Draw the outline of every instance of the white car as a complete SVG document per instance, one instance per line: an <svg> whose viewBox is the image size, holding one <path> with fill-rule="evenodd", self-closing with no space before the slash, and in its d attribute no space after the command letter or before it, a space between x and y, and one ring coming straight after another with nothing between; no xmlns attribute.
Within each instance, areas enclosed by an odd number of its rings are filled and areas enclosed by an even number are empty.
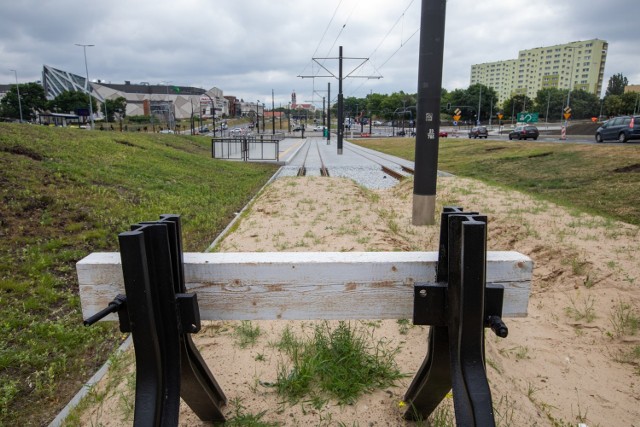
<svg viewBox="0 0 640 427"><path fill-rule="evenodd" d="M237 127L230 129L230 133L233 133L238 134L242 133L242 129L238 127Z"/></svg>
<svg viewBox="0 0 640 427"><path fill-rule="evenodd" d="M315 131L322 131L326 128L323 126L316 126L312 129Z"/></svg>

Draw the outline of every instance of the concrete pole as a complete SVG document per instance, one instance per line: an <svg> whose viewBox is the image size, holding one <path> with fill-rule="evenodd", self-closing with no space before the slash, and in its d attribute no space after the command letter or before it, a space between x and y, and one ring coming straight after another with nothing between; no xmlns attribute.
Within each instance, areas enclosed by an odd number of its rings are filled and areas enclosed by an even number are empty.
<svg viewBox="0 0 640 427"><path fill-rule="evenodd" d="M440 113L440 104L442 77L446 7L446 0L422 0L419 56L418 87L417 122L415 152L415 170L412 219L413 225L435 225L435 215Z"/></svg>

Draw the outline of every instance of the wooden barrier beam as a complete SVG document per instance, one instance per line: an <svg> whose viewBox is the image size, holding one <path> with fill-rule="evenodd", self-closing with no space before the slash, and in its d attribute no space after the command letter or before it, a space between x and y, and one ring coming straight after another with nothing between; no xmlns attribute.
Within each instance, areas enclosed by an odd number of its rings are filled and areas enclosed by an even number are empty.
<svg viewBox="0 0 640 427"><path fill-rule="evenodd" d="M278 319L301 320L328 319L411 319L413 315L413 288L415 283L436 283L437 252L253 252L249 253L184 253L185 278L187 291L197 293L202 320L271 320ZM107 307L117 294L124 294L123 276L119 253L93 253L77 263L80 296L84 319ZM517 252L487 252L486 285L496 284L505 286L503 317L526 317L533 266L531 259ZM104 320L117 320L117 316L112 314Z"/></svg>

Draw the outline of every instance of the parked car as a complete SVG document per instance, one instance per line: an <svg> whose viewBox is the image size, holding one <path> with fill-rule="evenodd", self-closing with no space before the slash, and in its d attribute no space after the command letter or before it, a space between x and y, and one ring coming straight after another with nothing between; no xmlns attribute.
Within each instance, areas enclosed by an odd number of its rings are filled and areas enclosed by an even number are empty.
<svg viewBox="0 0 640 427"><path fill-rule="evenodd" d="M443 138L444 137L448 137L448 133L445 131L439 131L439 137Z"/></svg>
<svg viewBox="0 0 640 427"><path fill-rule="evenodd" d="M613 118L603 123L596 131L595 138L598 143L608 140L616 140L619 142L623 143L633 139L640 139L640 115L633 116L622 116Z"/></svg>
<svg viewBox="0 0 640 427"><path fill-rule="evenodd" d="M537 140L539 136L539 131L535 126L529 125L521 125L516 127L508 134L509 140L516 139L522 139L527 140L525 139L531 138Z"/></svg>
<svg viewBox="0 0 640 427"><path fill-rule="evenodd" d="M478 138L483 138L487 139L488 137L488 131L486 127L484 126L476 126L471 129L468 134L468 137L471 138L477 139Z"/></svg>
<svg viewBox="0 0 640 427"><path fill-rule="evenodd" d="M315 131L322 131L326 128L323 126L316 126L312 129Z"/></svg>
<svg viewBox="0 0 640 427"><path fill-rule="evenodd" d="M230 130L230 133L238 134L242 133L242 129L238 127L235 127Z"/></svg>

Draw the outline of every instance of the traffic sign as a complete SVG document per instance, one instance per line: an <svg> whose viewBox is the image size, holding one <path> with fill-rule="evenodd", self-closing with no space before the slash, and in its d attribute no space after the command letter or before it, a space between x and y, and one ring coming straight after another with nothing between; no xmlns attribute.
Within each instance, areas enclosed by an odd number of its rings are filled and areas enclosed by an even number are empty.
<svg viewBox="0 0 640 427"><path fill-rule="evenodd" d="M461 114L461 110L458 108L457 107L455 111L454 111L456 116L460 116Z"/></svg>
<svg viewBox="0 0 640 427"><path fill-rule="evenodd" d="M568 120L571 116L571 114L569 113L565 113L563 114L564 118Z"/></svg>
<svg viewBox="0 0 640 427"><path fill-rule="evenodd" d="M460 120L461 116L460 115L456 115L452 117L454 118L453 119L456 121Z"/></svg>
<svg viewBox="0 0 640 427"><path fill-rule="evenodd" d="M522 113L518 113L517 120L518 122L533 123L538 122L538 113L520 112Z"/></svg>
<svg viewBox="0 0 640 427"><path fill-rule="evenodd" d="M571 108L567 106L567 107L564 108L564 112L568 114L570 114L572 112Z"/></svg>
<svg viewBox="0 0 640 427"><path fill-rule="evenodd" d="M500 113L497 115L499 119L502 119L503 118L503 114L501 113Z"/></svg>

